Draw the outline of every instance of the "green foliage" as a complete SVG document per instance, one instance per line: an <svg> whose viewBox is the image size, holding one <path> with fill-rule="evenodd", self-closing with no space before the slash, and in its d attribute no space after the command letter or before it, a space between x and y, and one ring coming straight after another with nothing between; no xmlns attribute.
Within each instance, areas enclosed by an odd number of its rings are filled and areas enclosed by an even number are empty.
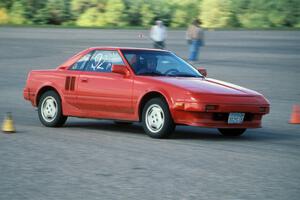
<svg viewBox="0 0 300 200"><path fill-rule="evenodd" d="M136 1L129 0L125 0L124 2L127 9L126 10L127 20L128 24L136 26L141 25L142 21L141 19L142 15L141 8L143 6L144 2L144 0L134 0Z"/></svg>
<svg viewBox="0 0 300 200"><path fill-rule="evenodd" d="M268 7L270 7L266 0L253 0L251 1L250 1L246 9L244 9L244 12L240 14L238 14L238 18L240 22L243 27L251 28L255 28L259 27L266 28L271 27L271 23L268 19L268 13L265 13L268 11Z"/></svg>
<svg viewBox="0 0 300 200"><path fill-rule="evenodd" d="M152 24L155 17L155 15L151 8L151 5L147 3L146 3L142 6L141 11L142 15L141 20L142 22L142 26L147 27Z"/></svg>
<svg viewBox="0 0 300 200"><path fill-rule="evenodd" d="M169 26L171 22L171 20L174 10L174 5L172 1L162 0L153 0L152 3L152 9L154 9L155 16L157 16L154 18L162 20L166 26Z"/></svg>
<svg viewBox="0 0 300 200"><path fill-rule="evenodd" d="M48 13L45 13L45 16L49 15L48 16L48 22L51 24L57 24L57 25L61 24L61 23L69 18L67 5L65 0L48 0L45 8Z"/></svg>
<svg viewBox="0 0 300 200"><path fill-rule="evenodd" d="M77 25L82 26L102 26L106 25L106 21L105 18L104 13L98 12L100 11L96 8L89 8L81 15L80 16L76 22Z"/></svg>
<svg viewBox="0 0 300 200"><path fill-rule="evenodd" d="M164 20L165 25L173 27L186 27L193 19L198 18L202 20L204 27L235 27L258 28L285 27L300 27L300 4L299 0L200 0L153 0L149 1L145 0L0 0L0 24L8 23L15 24L57 24L85 26L113 26L117 27L130 26L139 26L148 27L152 25L156 19Z"/></svg>
<svg viewBox="0 0 300 200"><path fill-rule="evenodd" d="M183 27L187 26L187 24L191 23L199 14L199 1L197 0L184 0L186 1L178 0L174 0L173 5L173 10L175 10L175 12L172 17L171 22L171 26L174 27Z"/></svg>
<svg viewBox="0 0 300 200"><path fill-rule="evenodd" d="M0 24L7 24L9 22L9 18L6 8L0 8Z"/></svg>
<svg viewBox="0 0 300 200"><path fill-rule="evenodd" d="M253 0L249 2L249 3L246 9L245 9L237 15L239 19L242 26L249 28L259 28L264 27L262 28L277 27L290 27L294 26L299 22L298 18L300 14L300 5L298 0L279 0L275 1L263 0Z"/></svg>
<svg viewBox="0 0 300 200"><path fill-rule="evenodd" d="M0 0L0 8L4 8L9 9L11 6L13 2L14 1L8 0Z"/></svg>
<svg viewBox="0 0 300 200"><path fill-rule="evenodd" d="M34 20L32 20L37 13L40 9L44 8L45 5L47 1L35 0L23 0L22 2L22 6L23 6L26 12L25 11L25 15L26 19L29 19L33 21Z"/></svg>
<svg viewBox="0 0 300 200"><path fill-rule="evenodd" d="M239 20L243 27L250 28L266 28L271 27L271 24L267 17L261 13L246 13L242 15L240 15Z"/></svg>
<svg viewBox="0 0 300 200"><path fill-rule="evenodd" d="M48 23L50 18L51 18L50 14L47 8L45 7L40 9L39 9L36 14L35 14L33 18L33 22L36 24L46 24Z"/></svg>
<svg viewBox="0 0 300 200"><path fill-rule="evenodd" d="M105 6L105 10L103 4L99 1L94 1L95 5L94 7L86 9L78 18L76 22L77 25L82 26L122 26L126 25L126 15L124 14L125 6L125 5L122 0L109 0ZM84 10L84 8L82 7L77 7L77 9ZM75 7L72 8L75 9ZM74 3L73 6L75 5Z"/></svg>
<svg viewBox="0 0 300 200"><path fill-rule="evenodd" d="M105 3L107 1L103 0L71 0L70 5L70 9L73 14L76 18L85 12L87 9L92 8L96 8L100 11L102 12L104 11Z"/></svg>
<svg viewBox="0 0 300 200"><path fill-rule="evenodd" d="M300 22L300 4L299 0L278 0L275 2L269 2L269 4L271 8L269 12L268 13L268 18L272 24L272 26L280 27L287 26L293 26Z"/></svg>
<svg viewBox="0 0 300 200"><path fill-rule="evenodd" d="M144 3L141 7L141 25L145 27L148 27L153 24L155 20L159 19L163 21L166 26L170 25L173 13L174 13L174 7L175 7L172 1L174 1L175 0L170 1L162 0L152 0L154 1L144 2Z"/></svg>
<svg viewBox="0 0 300 200"><path fill-rule="evenodd" d="M117 26L122 26L126 25L126 16L124 12L125 10L125 6L122 0L108 0L107 4L105 8L105 16L106 24L112 26L110 25Z"/></svg>
<svg viewBox="0 0 300 200"><path fill-rule="evenodd" d="M214 28L231 26L230 21L232 17L232 13L230 9L231 4L231 0L203 0L200 7L201 11L200 16L199 18L202 20L204 28L205 27Z"/></svg>
<svg viewBox="0 0 300 200"><path fill-rule="evenodd" d="M187 12L181 9L177 9L175 12L175 13L172 20L171 26L174 27L182 27L186 25L186 21L188 20L188 16Z"/></svg>
<svg viewBox="0 0 300 200"><path fill-rule="evenodd" d="M246 10L248 6L250 1L248 0L231 0L230 10L232 14L229 21L230 26L235 27L241 27L241 24L238 18L239 15L245 12L245 8Z"/></svg>
<svg viewBox="0 0 300 200"><path fill-rule="evenodd" d="M9 22L13 24L24 24L29 23L27 22L25 17L26 11L22 3L24 2L20 1L15 1L12 5L10 10L9 17Z"/></svg>

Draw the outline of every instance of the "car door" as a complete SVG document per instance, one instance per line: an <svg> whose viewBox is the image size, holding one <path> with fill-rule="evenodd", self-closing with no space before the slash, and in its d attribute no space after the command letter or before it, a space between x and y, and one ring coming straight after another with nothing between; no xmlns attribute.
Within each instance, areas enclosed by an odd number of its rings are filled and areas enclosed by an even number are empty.
<svg viewBox="0 0 300 200"><path fill-rule="evenodd" d="M132 93L133 85L133 81L131 77L124 77L123 75L111 72L112 64L125 65L118 51L106 50L95 50L92 56L85 66L85 70L80 74L77 89L77 107L84 111L87 117L105 118L116 119L125 119L130 120L133 116Z"/></svg>
<svg viewBox="0 0 300 200"><path fill-rule="evenodd" d="M77 84L79 77L80 74L84 69L85 64L90 60L92 53L89 53L83 56L70 67L69 70L61 72L64 74L64 98L67 104L76 107L77 99L77 93L76 95L77 89ZM75 112L70 111L73 113Z"/></svg>

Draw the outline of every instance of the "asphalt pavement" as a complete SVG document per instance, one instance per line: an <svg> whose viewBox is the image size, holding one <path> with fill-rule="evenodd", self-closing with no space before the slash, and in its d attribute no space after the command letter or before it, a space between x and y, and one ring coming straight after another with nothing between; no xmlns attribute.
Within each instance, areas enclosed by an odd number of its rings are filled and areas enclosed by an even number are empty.
<svg viewBox="0 0 300 200"><path fill-rule="evenodd" d="M0 121L4 119L6 112L12 112L17 132L13 134L0 133L0 199L26 200L69 199L214 199L279 199L298 200L300 195L300 125L288 124L293 104L300 104L300 31L205 31L205 44L200 53L200 61L195 64L207 69L209 77L223 80L255 90L265 95L271 101L271 113L263 118L263 128L248 130L241 138L231 139L221 137L216 129L178 126L172 138L167 140L152 139L145 135L142 128L138 123L128 126L119 126L110 121L102 120L69 118L65 126L61 128L47 128L42 126L38 119L37 111L21 96L29 70L54 68L79 51L92 46L113 46L152 47L147 30L115 30L0 27ZM167 48L185 59L188 55L188 49L185 39L185 31L168 31Z"/></svg>

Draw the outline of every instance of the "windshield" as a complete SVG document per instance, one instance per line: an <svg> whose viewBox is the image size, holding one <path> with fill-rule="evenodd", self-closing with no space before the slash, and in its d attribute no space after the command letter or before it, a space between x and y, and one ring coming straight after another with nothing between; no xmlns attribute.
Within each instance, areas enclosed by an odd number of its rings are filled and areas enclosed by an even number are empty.
<svg viewBox="0 0 300 200"><path fill-rule="evenodd" d="M155 76L164 76L185 77L203 77L195 68L185 61L174 54L169 52L158 51L152 50L121 50L124 56L131 67L134 71L136 75Z"/></svg>

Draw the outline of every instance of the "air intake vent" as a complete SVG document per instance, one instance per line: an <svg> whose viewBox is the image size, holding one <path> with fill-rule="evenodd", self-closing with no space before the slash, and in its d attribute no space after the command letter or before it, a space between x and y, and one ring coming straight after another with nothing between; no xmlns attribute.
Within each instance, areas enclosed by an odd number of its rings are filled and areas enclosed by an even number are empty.
<svg viewBox="0 0 300 200"><path fill-rule="evenodd" d="M65 90L67 90L74 91L75 87L75 85L76 77L72 77L68 76L66 77L65 86Z"/></svg>

